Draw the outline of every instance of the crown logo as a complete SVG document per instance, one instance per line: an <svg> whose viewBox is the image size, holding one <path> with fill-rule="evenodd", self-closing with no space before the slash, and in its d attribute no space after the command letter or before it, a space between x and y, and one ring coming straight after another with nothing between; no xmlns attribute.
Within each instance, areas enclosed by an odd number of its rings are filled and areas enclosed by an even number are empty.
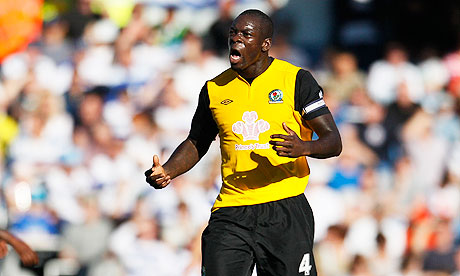
<svg viewBox="0 0 460 276"><path fill-rule="evenodd" d="M234 133L243 135L243 141L252 140L259 141L259 134L265 132L270 129L270 124L263 119L257 120L258 118L257 112L253 111L245 111L242 117L242 121L238 121L232 125L232 130Z"/></svg>

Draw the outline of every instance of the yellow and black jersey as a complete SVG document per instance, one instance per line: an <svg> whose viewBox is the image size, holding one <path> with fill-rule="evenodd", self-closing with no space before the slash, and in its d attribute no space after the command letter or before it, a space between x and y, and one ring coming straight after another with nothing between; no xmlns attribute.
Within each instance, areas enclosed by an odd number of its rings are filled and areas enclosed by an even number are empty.
<svg viewBox="0 0 460 276"><path fill-rule="evenodd" d="M267 70L253 80L246 80L230 68L215 78L207 82L200 93L198 106L193 119L189 138L196 141L200 155L204 154L210 143L219 135L222 161L221 169L222 177L222 186L213 208L250 205L274 201L298 195L304 192L308 181L309 169L305 156L296 159L278 156L269 144L271 134L287 134L282 125L283 121L304 140L312 140L312 131L304 121L330 112L324 102L322 90L309 72L282 60L274 59Z"/></svg>

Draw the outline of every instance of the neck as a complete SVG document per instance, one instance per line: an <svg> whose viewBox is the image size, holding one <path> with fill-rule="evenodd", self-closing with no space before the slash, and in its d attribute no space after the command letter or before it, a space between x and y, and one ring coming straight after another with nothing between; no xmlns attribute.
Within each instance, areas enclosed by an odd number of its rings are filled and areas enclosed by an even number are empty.
<svg viewBox="0 0 460 276"><path fill-rule="evenodd" d="M267 55L263 57L255 63L246 68L242 70L237 71L238 74L244 78L247 79L255 78L267 70L270 65L274 59L274 58L268 56L268 53Z"/></svg>

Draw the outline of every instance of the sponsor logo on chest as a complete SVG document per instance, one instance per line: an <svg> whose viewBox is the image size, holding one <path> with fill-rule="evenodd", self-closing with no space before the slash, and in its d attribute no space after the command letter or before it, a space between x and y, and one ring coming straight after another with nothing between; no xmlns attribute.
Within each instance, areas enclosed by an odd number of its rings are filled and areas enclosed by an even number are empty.
<svg viewBox="0 0 460 276"><path fill-rule="evenodd" d="M259 141L259 135L269 130L271 125L266 121L262 119L258 119L258 115L256 111L245 111L242 116L242 121L235 122L232 126L232 130L235 134L242 135L244 141L252 140L255 141ZM269 149L269 143L261 144L256 143L247 145L237 144L235 146L235 150L244 150L265 149Z"/></svg>

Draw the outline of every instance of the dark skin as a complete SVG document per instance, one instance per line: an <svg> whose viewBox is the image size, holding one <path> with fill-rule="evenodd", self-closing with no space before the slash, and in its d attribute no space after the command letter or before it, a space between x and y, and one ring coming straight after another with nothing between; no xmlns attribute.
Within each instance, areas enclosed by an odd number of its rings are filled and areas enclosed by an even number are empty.
<svg viewBox="0 0 460 276"><path fill-rule="evenodd" d="M254 78L263 73L271 65L271 59L268 53L272 43L272 39L262 30L266 30L267 26L257 17L249 15L241 15L233 21L229 34L229 58L232 69L245 79ZM285 134L272 134L270 143L279 156L295 158L302 156L308 156L316 158L326 158L340 155L342 148L341 138L331 114L325 114L304 122L320 137L314 141L304 141L284 123ZM191 139L186 139L179 145L165 164L161 166L158 155L153 156L153 164L151 168L145 172L146 180L153 188L160 189L166 187L172 179L190 170L200 159L196 145L198 143Z"/></svg>
<svg viewBox="0 0 460 276"><path fill-rule="evenodd" d="M33 250L24 242L7 231L5 230L0 230L0 259L6 256L8 252L7 244L11 245L18 254L22 262L26 266L33 266L38 264L39 260L37 253Z"/></svg>
<svg viewBox="0 0 460 276"><path fill-rule="evenodd" d="M261 20L255 17L252 17L248 15L244 15L235 19L233 22L229 32L229 57L232 69L245 79L255 78L265 71L269 66L271 62L268 52L272 44L272 38L266 38L260 30L263 29ZM232 53L236 51L240 58L236 61L232 59Z"/></svg>
<svg viewBox="0 0 460 276"><path fill-rule="evenodd" d="M340 136L331 114L326 114L317 117L311 120L306 121L309 127L318 135L319 139L312 141L304 141L292 130L283 122L283 128L286 130L287 134L275 134L270 136L271 138L277 140L270 140L269 143L274 146L272 148L276 151L279 156L290 157L296 158L302 156L307 156L322 159L337 156L341 153L342 148Z"/></svg>

